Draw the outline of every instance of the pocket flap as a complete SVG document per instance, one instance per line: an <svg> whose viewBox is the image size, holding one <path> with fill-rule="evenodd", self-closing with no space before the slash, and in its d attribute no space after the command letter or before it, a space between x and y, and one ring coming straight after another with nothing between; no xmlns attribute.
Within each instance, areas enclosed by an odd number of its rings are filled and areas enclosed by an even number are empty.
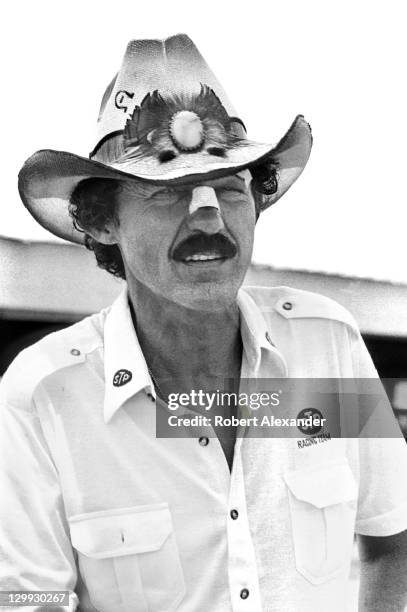
<svg viewBox="0 0 407 612"><path fill-rule="evenodd" d="M160 503L113 510L89 513L73 516L69 520L72 545L79 551L86 556L98 559L154 551L160 549L172 531L171 515L167 503Z"/></svg>
<svg viewBox="0 0 407 612"><path fill-rule="evenodd" d="M339 463L329 464L315 468L300 469L288 472L284 474L284 479L288 487L292 493L297 499L311 504L319 508L353 500L357 497L357 485L352 471L347 461L343 461Z"/></svg>

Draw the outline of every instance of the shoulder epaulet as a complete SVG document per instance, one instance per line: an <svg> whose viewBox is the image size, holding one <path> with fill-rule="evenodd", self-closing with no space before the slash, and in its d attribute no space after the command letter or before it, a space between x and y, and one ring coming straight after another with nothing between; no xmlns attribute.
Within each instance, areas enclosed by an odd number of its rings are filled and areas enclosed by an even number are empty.
<svg viewBox="0 0 407 612"><path fill-rule="evenodd" d="M40 382L53 373L65 368L84 362L87 355L103 342L97 331L96 319L99 315L94 315L59 331L51 333L19 353L4 375L0 385L0 404L4 404L30 411L32 395Z"/></svg>
<svg viewBox="0 0 407 612"><path fill-rule="evenodd" d="M356 332L358 332L358 326L354 318L348 310L336 301L326 296L320 294L297 289L287 288L283 288L287 291L275 302L275 308L281 315L287 319L304 318L320 318L329 319L341 322L349 326Z"/></svg>
<svg viewBox="0 0 407 612"><path fill-rule="evenodd" d="M277 287L248 287L247 289L257 303L261 310L273 310L277 312L286 319L317 318L330 319L344 323L358 333L359 329L357 324L351 313L344 307L334 300L326 296L316 293L289 287L281 286Z"/></svg>

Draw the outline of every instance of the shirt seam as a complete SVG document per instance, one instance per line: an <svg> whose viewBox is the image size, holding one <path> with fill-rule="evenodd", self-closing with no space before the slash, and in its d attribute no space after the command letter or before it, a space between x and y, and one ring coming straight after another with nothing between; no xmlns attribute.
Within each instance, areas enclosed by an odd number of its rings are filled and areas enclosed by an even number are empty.
<svg viewBox="0 0 407 612"><path fill-rule="evenodd" d="M0 401L0 408L6 409L11 409L19 413L23 413L38 419L40 422L40 418L37 413L31 406L29 411L28 410L24 408L15 406L14 404L8 402Z"/></svg>

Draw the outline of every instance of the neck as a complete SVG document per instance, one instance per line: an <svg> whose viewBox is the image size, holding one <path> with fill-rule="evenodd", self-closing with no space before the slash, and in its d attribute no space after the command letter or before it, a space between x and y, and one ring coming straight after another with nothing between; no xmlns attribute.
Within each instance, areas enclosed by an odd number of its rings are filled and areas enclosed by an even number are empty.
<svg viewBox="0 0 407 612"><path fill-rule="evenodd" d="M242 351L239 310L236 302L224 309L213 311L201 311L188 308L157 295L136 280L128 284L134 324L145 359L158 388L165 392L183 391L189 388L212 388L224 384L223 378L239 380Z"/></svg>

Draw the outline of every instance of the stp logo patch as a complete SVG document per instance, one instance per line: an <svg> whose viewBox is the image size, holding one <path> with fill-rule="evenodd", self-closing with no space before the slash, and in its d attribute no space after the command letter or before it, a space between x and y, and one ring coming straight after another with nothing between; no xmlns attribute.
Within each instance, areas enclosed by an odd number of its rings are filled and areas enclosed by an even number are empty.
<svg viewBox="0 0 407 612"><path fill-rule="evenodd" d="M126 369L120 369L114 374L113 379L113 386L118 387L120 387L126 384L131 381L132 377L132 372Z"/></svg>
<svg viewBox="0 0 407 612"><path fill-rule="evenodd" d="M306 408L299 413L297 417L298 428L303 434L308 435L313 435L318 434L321 430L323 426L324 421L322 413L318 410L314 408Z"/></svg>

